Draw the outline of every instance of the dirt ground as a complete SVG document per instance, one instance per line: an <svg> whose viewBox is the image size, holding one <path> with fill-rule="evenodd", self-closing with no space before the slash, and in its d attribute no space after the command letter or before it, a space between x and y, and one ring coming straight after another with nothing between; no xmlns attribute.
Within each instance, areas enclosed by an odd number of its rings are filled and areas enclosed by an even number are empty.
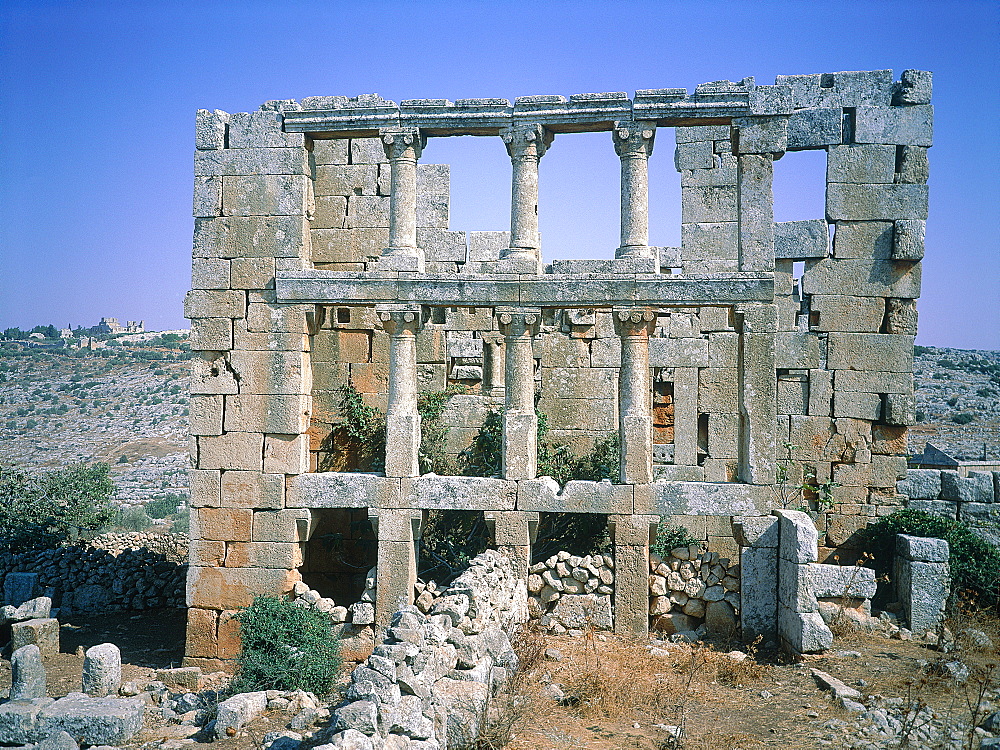
<svg viewBox="0 0 1000 750"><path fill-rule="evenodd" d="M515 692L497 712L502 716L490 747L517 750L667 750L671 727L684 726L684 750L737 750L830 748L821 725L831 719L852 720L855 716L836 706L810 675L810 668L819 668L868 695L905 696L920 682L926 666L944 655L924 645L863 634L839 635L832 650L794 663L772 654L757 654L741 661L727 654L733 643L706 647L667 643L653 639L642 643L626 642L606 633L574 638L532 635L516 646L530 667L515 679ZM135 615L117 614L77 619L61 627L61 653L46 659L50 695L58 697L79 689L83 658L76 649L114 641L123 651L123 680L135 680L141 688L152 679L154 669L179 666L183 653L184 613L179 610L163 610ZM213 750L249 750L259 747L264 733L283 730L290 716L270 711L237 736L212 743ZM942 715L962 715L964 698L952 682L923 680L921 696ZM171 742L170 726L151 726L129 744ZM9 660L0 661L0 691L10 687ZM995 657L995 648L986 653L962 655L965 661ZM186 738L175 745L196 750L203 744ZM560 702L546 692L557 684L565 697ZM559 651L557 658L545 657L546 648Z"/></svg>

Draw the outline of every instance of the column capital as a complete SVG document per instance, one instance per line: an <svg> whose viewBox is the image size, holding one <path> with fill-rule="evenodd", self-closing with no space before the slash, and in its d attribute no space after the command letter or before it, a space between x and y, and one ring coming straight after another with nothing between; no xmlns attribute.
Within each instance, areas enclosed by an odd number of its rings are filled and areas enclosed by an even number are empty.
<svg viewBox="0 0 1000 750"><path fill-rule="evenodd" d="M537 333L541 318L541 309L535 308L496 307L495 312L501 332L505 337L528 335L533 335Z"/></svg>
<svg viewBox="0 0 1000 750"><path fill-rule="evenodd" d="M391 336L405 335L409 333L415 335L423 326L423 315L421 306L391 304L375 306L377 315L387 333Z"/></svg>
<svg viewBox="0 0 1000 750"><path fill-rule="evenodd" d="M613 311L613 318L617 332L619 336L649 336L654 329L657 316L656 311L647 307L615 307Z"/></svg>
<svg viewBox="0 0 1000 750"><path fill-rule="evenodd" d="M527 157L541 158L554 140L555 134L550 130L538 123L522 123L503 129L500 134L509 154L512 158Z"/></svg>
<svg viewBox="0 0 1000 750"><path fill-rule="evenodd" d="M418 128L385 128L379 130L379 137L382 143L386 156L390 161L402 159L419 159L423 148L426 144L426 138Z"/></svg>
<svg viewBox="0 0 1000 750"><path fill-rule="evenodd" d="M504 337L502 333L498 331L485 331L480 333L480 336L483 342L488 345L501 346L504 344Z"/></svg>
<svg viewBox="0 0 1000 750"><path fill-rule="evenodd" d="M616 121L612 136L617 155L622 158L639 156L647 159L652 153L656 129L656 123L652 121L629 121Z"/></svg>

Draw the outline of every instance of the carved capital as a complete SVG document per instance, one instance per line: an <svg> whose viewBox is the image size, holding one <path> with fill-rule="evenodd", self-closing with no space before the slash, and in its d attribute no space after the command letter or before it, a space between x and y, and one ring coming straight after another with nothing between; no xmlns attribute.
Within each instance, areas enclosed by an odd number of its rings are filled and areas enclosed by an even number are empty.
<svg viewBox="0 0 1000 750"><path fill-rule="evenodd" d="M612 134L616 152L619 157L641 157L648 158L652 152L656 129L655 122L647 121L619 121L616 125Z"/></svg>
<svg viewBox="0 0 1000 750"><path fill-rule="evenodd" d="M407 159L416 161L420 158L423 148L426 144L426 137L416 128L395 128L391 129L380 129L379 134L386 156L390 162Z"/></svg>
<svg viewBox="0 0 1000 750"><path fill-rule="evenodd" d="M554 139L555 134L539 123L514 125L501 131L501 137L511 158L519 158L532 157L540 160Z"/></svg>
<svg viewBox="0 0 1000 750"><path fill-rule="evenodd" d="M647 337L654 331L657 315L652 308L630 307L613 309L613 318L618 335L624 337Z"/></svg>
<svg viewBox="0 0 1000 750"><path fill-rule="evenodd" d="M423 327L424 317L420 306L404 305L380 305L375 308L384 330L392 337L414 336Z"/></svg>
<svg viewBox="0 0 1000 750"><path fill-rule="evenodd" d="M537 334L541 318L541 310L536 308L521 308L497 307L495 312L500 330L507 339L533 335Z"/></svg>

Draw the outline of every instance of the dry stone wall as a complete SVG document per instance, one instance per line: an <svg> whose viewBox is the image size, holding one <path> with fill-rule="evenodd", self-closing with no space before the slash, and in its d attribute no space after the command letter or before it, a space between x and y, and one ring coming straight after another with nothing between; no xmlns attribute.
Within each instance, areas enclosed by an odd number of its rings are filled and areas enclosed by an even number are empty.
<svg viewBox="0 0 1000 750"><path fill-rule="evenodd" d="M907 498L907 507L958 520L971 527L984 538L996 545L1000 545L1000 533L998 526L1000 515L1000 472L978 471L969 471L966 478L954 470L918 469L908 469L904 480L897 482L896 491Z"/></svg>
<svg viewBox="0 0 1000 750"><path fill-rule="evenodd" d="M740 552L729 518L763 517L774 507L810 506L824 538L820 559L857 542L857 531L903 503L895 484L905 471L906 427L914 422L912 363L927 204L927 152L932 140L931 74L881 70L778 77L774 83L716 81L685 89L492 99L388 101L374 94L270 101L255 113L198 112L192 288L184 306L192 327L192 540L188 587L188 660L215 668L237 648L225 615L260 594L287 593L302 576L303 547L314 543L322 511L367 511L376 534L375 621L381 625L416 591L416 551L425 510L484 510L495 527L495 542L527 579L532 535L540 512L581 512L608 515L615 564L614 629L641 636L648 628L649 531L663 517L698 528L710 551L734 561ZM537 184L549 149L585 131L605 132L621 163L621 242L612 259L542 261ZM500 137L511 158L511 224L493 231L463 233L449 227L449 169L432 162L436 137ZM491 409L502 412L501 468L494 478L421 475L419 393L462 385L442 416L448 457L467 446ZM538 401L552 436L584 451L613 431L621 444L616 482L556 482L537 475ZM827 158L825 215L798 222L774 222L772 175L800 150L823 150ZM680 248L650 246L647 159L670 128L682 195ZM345 443L337 390L350 383L385 422L385 470L367 473ZM744 584L740 612L768 631L761 618L778 604L755 607ZM779 546L750 545L761 564Z"/></svg>

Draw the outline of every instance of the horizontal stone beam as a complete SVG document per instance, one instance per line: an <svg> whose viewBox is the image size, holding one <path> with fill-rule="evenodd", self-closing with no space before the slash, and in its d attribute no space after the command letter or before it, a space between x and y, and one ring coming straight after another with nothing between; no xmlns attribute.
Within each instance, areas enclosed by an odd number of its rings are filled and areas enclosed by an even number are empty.
<svg viewBox="0 0 1000 750"><path fill-rule="evenodd" d="M584 278L579 275L546 274L541 276L426 274L414 276L392 272L347 272L319 271L285 272L276 277L277 300L284 303L352 304L405 303L439 306L489 307L499 305L525 305L535 307L578 308L644 304L660 306L727 305L739 302L771 302L774 294L773 274L764 272L700 275L590 275Z"/></svg>

